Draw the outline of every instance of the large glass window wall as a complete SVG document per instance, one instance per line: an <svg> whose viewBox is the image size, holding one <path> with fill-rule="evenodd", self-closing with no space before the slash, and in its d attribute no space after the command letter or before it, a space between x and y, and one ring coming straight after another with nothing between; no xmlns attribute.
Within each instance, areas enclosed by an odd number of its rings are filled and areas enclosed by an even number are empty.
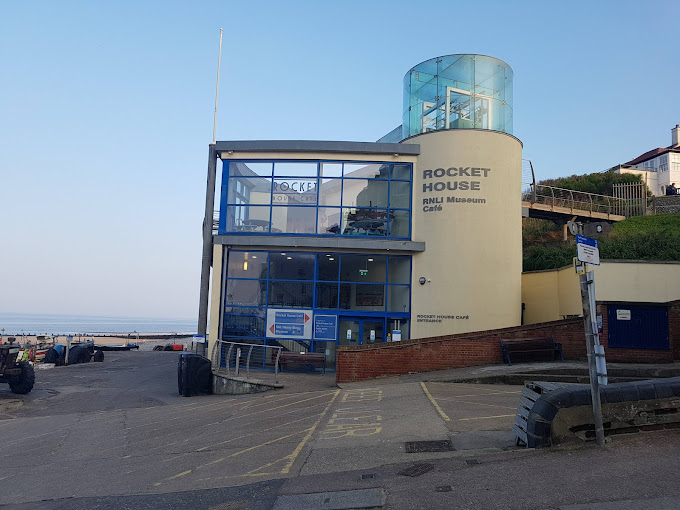
<svg viewBox="0 0 680 510"><path fill-rule="evenodd" d="M492 57L468 54L442 56L425 61L411 69L404 77L404 107L402 129L402 139L431 131L446 129L483 129L494 130L512 134L513 126L513 71L506 63Z"/></svg>
<svg viewBox="0 0 680 510"><path fill-rule="evenodd" d="M412 165L403 163L316 161L233 161L224 161L220 224L219 233L256 234L375 236L397 238L411 238Z"/></svg>
<svg viewBox="0 0 680 510"><path fill-rule="evenodd" d="M353 345L365 336L365 342L380 342L389 341L393 331L399 328L403 339L408 339L410 307L411 257L382 255L265 251L245 251L231 250L226 254L223 308L222 339L241 342L278 345L290 350L295 349L314 352L316 344L324 344L323 349L331 353L329 342L316 342L312 340L292 340L285 338L267 338L267 310L273 308L306 310L314 315L338 315L337 343ZM358 328L353 337L347 338L347 331L354 327Z"/></svg>

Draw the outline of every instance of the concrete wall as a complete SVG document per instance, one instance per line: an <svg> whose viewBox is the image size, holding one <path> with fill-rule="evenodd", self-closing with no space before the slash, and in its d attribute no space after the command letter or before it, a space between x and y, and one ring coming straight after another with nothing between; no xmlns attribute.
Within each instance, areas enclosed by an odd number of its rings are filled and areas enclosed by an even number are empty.
<svg viewBox="0 0 680 510"><path fill-rule="evenodd" d="M210 303L209 332L208 338L209 344L207 355L212 361L213 357L213 351L217 344L216 340L219 338L220 310L222 282L223 252L223 245L213 245L213 260L211 288Z"/></svg>
<svg viewBox="0 0 680 510"><path fill-rule="evenodd" d="M413 240L426 242L426 251L413 256L411 339L520 325L521 311L521 142L510 135L492 131L459 129L427 133L413 137L402 143L419 143L421 151L414 169L413 220ZM428 281L423 285L417 283L422 276Z"/></svg>
<svg viewBox="0 0 680 510"><path fill-rule="evenodd" d="M680 299L680 262L604 261L599 266L588 266L594 270L595 279L596 301L601 302L666 303ZM565 316L582 314L582 309L578 276L572 267L553 270L529 272L522 274L522 300L525 304L525 324L531 324L559 319Z"/></svg>
<svg viewBox="0 0 680 510"><path fill-rule="evenodd" d="M573 267L568 267L557 270L537 271L522 273L522 301L525 305L524 324L532 324L560 319L572 315L578 315L582 313L579 282Z"/></svg>

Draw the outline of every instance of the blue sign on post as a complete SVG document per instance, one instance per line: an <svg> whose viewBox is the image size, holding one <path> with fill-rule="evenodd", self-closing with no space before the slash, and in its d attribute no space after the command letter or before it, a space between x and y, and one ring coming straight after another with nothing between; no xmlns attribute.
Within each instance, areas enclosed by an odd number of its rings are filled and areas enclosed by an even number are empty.
<svg viewBox="0 0 680 510"><path fill-rule="evenodd" d="M314 315L314 329L313 338L316 340L321 340L336 341L337 337L337 316L333 315Z"/></svg>
<svg viewBox="0 0 680 510"><path fill-rule="evenodd" d="M600 265L599 252L599 246L598 241L581 235L576 235L577 251L577 257L579 261L596 265Z"/></svg>

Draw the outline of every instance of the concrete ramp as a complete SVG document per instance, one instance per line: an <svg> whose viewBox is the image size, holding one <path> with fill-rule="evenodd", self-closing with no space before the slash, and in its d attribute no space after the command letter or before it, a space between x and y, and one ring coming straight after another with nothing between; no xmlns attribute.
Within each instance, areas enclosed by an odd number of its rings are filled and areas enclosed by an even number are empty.
<svg viewBox="0 0 680 510"><path fill-rule="evenodd" d="M566 443L594 440L595 434L590 389L590 385L561 383L527 382L523 391L513 430L518 438L529 447L536 448ZM663 379L617 383L601 387L602 412L605 435L680 427L680 377Z"/></svg>

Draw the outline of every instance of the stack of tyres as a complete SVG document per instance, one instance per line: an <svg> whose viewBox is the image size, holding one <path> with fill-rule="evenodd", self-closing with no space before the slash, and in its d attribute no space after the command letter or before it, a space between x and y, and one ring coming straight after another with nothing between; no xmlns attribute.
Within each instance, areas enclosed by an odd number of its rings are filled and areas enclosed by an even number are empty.
<svg viewBox="0 0 680 510"><path fill-rule="evenodd" d="M200 355L193 353L180 353L178 361L178 386L179 394L183 396L189 396L212 393L212 378L211 363L209 359Z"/></svg>

